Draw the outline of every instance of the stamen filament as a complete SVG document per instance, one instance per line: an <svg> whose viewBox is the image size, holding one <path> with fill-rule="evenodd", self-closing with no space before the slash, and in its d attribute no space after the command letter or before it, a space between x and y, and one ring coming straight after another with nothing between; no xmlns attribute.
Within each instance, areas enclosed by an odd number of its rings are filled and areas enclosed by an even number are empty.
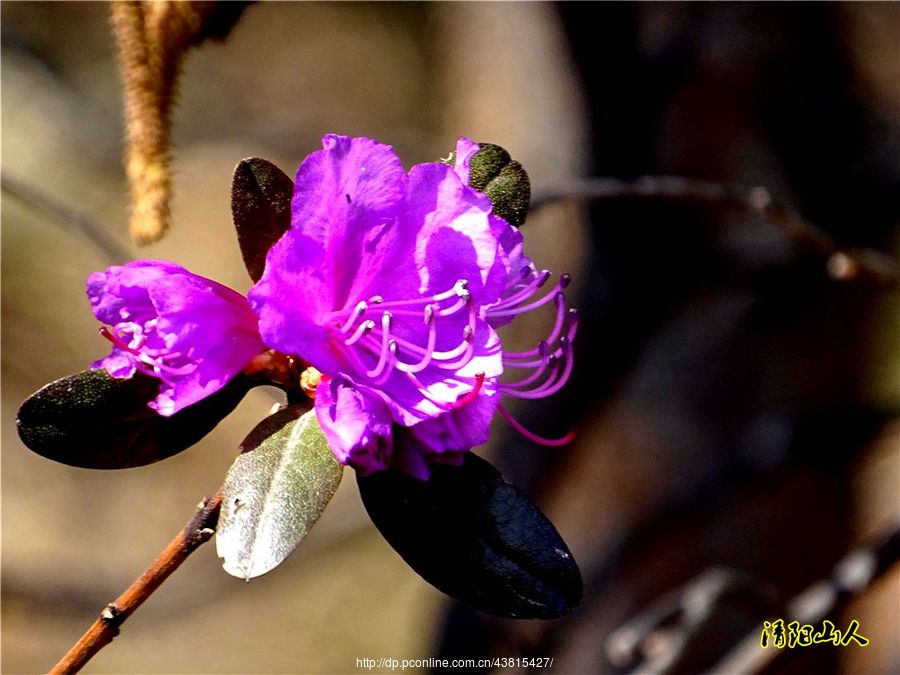
<svg viewBox="0 0 900 675"><path fill-rule="evenodd" d="M497 409L500 414L506 419L515 430L528 440L547 447L557 447L565 445L571 442L575 438L575 434L574 430L570 430L566 435L558 439L547 439L539 436L528 430L509 413L502 404L498 404Z"/></svg>
<svg viewBox="0 0 900 675"><path fill-rule="evenodd" d="M390 309L413 306L425 303L429 304L460 295L461 291L466 291L468 283L465 279L458 279L450 289L441 293L431 296L401 300L384 301L383 297L379 295L373 296L368 301L373 304L378 304L380 309Z"/></svg>
<svg viewBox="0 0 900 675"><path fill-rule="evenodd" d="M457 409L462 407L473 401L477 397L481 390L485 379L485 373L482 372L475 375L475 385L469 392L450 405L450 409Z"/></svg>
<svg viewBox="0 0 900 675"><path fill-rule="evenodd" d="M378 378L384 370L387 364L390 353L390 346L392 342L396 351L396 343L390 339L390 332L391 316L390 312L384 312L382 315L381 327L382 331L382 342L381 349L376 366L372 369L366 371L366 375L371 378Z"/></svg>
<svg viewBox="0 0 900 675"><path fill-rule="evenodd" d="M527 387L537 380L546 372L548 368L554 366L558 360L555 354L551 355L545 353L538 365L530 376L518 381L501 383L503 390L514 387L517 388Z"/></svg>
<svg viewBox="0 0 900 675"><path fill-rule="evenodd" d="M443 410L453 410L469 403L479 394L484 382L485 377L485 373L479 373L475 375L475 383L472 390L463 395L455 401L446 401L439 399L429 392L427 388L412 373L407 373L408 378L424 397Z"/></svg>
<svg viewBox="0 0 900 675"><path fill-rule="evenodd" d="M162 371L170 375L177 376L188 374L195 368L195 365L189 363L179 367L170 366L166 364L160 359L153 359L145 354L141 354L141 362L150 366L154 371L158 372Z"/></svg>
<svg viewBox="0 0 900 675"><path fill-rule="evenodd" d="M357 329L351 337L344 341L345 346L352 346L373 329L375 328L375 322L371 320L367 320L360 324Z"/></svg>
<svg viewBox="0 0 900 675"><path fill-rule="evenodd" d="M349 317L340 330L341 334L348 332L359 318L365 313L368 307L367 303L364 301L360 301L355 307Z"/></svg>
<svg viewBox="0 0 900 675"><path fill-rule="evenodd" d="M101 326L99 329L99 334L120 349L131 353L138 356L140 353L137 348L132 348L129 344L125 343L123 339L118 335L114 333L106 326Z"/></svg>
<svg viewBox="0 0 900 675"><path fill-rule="evenodd" d="M550 334L543 342L549 344L553 344L558 337L562 329L566 317L565 296L563 293L557 293L554 299L557 306L557 314L555 323ZM530 350L519 352L504 353L504 360L509 359L513 360L519 358L529 358L538 354L539 346Z"/></svg>
<svg viewBox="0 0 900 675"><path fill-rule="evenodd" d="M505 309L510 303L502 303L502 307L499 311L494 306L488 310L488 315L499 317L512 316L531 311L545 304L556 297L556 293L560 292L568 285L571 279L570 275L564 274L555 288L556 292L549 293L538 300L528 305L513 307L509 309Z"/></svg>
<svg viewBox="0 0 900 675"><path fill-rule="evenodd" d="M427 346L424 351L424 356L417 364L407 364L398 360L396 364L397 368L405 372L412 373L416 373L422 371L430 364L435 353L434 350L436 344L437 332L436 322L433 315L426 312L426 322L429 326L428 341Z"/></svg>
<svg viewBox="0 0 900 675"><path fill-rule="evenodd" d="M537 388L529 391L520 391L516 389L510 389L506 387L501 388L503 394L518 398L529 399L534 399L547 397L554 394L563 387L571 375L573 369L574 363L571 347L571 343L565 338L561 338L561 345L562 354L559 358L559 362L564 362L564 367L560 375L555 374Z"/></svg>
<svg viewBox="0 0 900 675"><path fill-rule="evenodd" d="M498 303L491 309L502 309L516 304L531 296L544 286L551 275L550 270L544 269L528 284L511 295Z"/></svg>
<svg viewBox="0 0 900 675"><path fill-rule="evenodd" d="M436 312L438 316L444 317L453 315L457 313L471 302L471 295L468 291L464 291L464 294L461 294L456 302L452 305L446 308L440 309Z"/></svg>

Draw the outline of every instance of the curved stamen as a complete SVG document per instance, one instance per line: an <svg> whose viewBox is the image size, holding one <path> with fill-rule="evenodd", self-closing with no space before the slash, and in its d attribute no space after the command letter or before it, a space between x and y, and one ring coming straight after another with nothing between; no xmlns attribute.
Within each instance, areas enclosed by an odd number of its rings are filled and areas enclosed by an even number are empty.
<svg viewBox="0 0 900 675"><path fill-rule="evenodd" d="M554 298L557 293L563 291L569 284L572 277L568 274L563 274L560 279L555 288L556 293L553 292L549 293L538 300L527 305L513 307L509 309L505 309L505 307L509 307L509 303L502 303L503 308L498 310L494 306L488 310L488 316L504 317L508 316L512 316L531 311L542 306Z"/></svg>
<svg viewBox="0 0 900 675"><path fill-rule="evenodd" d="M459 296L456 302L452 305L438 310L437 314L442 317L451 316L457 313L466 306L471 303L472 299L471 294L467 291L463 291Z"/></svg>
<svg viewBox="0 0 900 675"><path fill-rule="evenodd" d="M541 368L536 369L538 375L546 374L547 376L539 385L532 385L540 377L530 377L525 380L517 382L501 383L501 391L506 395L514 396L518 393L537 390L546 386L548 382L555 382L559 374L561 369L564 365L561 350L558 350L548 356L546 366ZM531 386L530 390L527 388Z"/></svg>
<svg viewBox="0 0 900 675"><path fill-rule="evenodd" d="M364 301L359 301L340 330L341 334L348 332L359 318L365 313L368 307L367 303Z"/></svg>
<svg viewBox="0 0 900 675"><path fill-rule="evenodd" d="M164 363L161 358L154 359L145 354L141 354L141 362L150 366L157 373L164 372L169 375L176 376L186 375L196 368L195 364L189 363L179 367L170 366ZM179 354L172 354L168 356L182 356Z"/></svg>
<svg viewBox="0 0 900 675"><path fill-rule="evenodd" d="M457 409L463 407L474 400L477 397L481 390L485 379L485 373L482 372L475 375L476 382L472 390L471 390L456 401L450 404L450 409Z"/></svg>
<svg viewBox="0 0 900 675"><path fill-rule="evenodd" d="M432 351L431 358L438 366L445 369L457 369L468 363L474 350L473 340L474 336L474 328L477 318L474 302L470 307L468 324L463 329L462 341L453 349L445 351ZM426 355L426 350L421 347L401 338L395 338L400 346L409 351L421 356ZM445 363L449 359L455 359L463 355L460 359L451 363Z"/></svg>
<svg viewBox="0 0 900 675"><path fill-rule="evenodd" d="M538 290L543 287L552 274L549 270L544 269L528 284L508 297L503 299L495 305L492 309L501 309L506 308L524 300L534 294ZM526 274L529 270L526 267Z"/></svg>
<svg viewBox="0 0 900 675"><path fill-rule="evenodd" d="M575 438L575 434L574 430L570 430L566 435L558 439L547 439L539 436L528 430L509 413L502 404L498 404L497 409L516 431L529 440L544 446L551 447L557 447L565 445L571 442Z"/></svg>
<svg viewBox="0 0 900 675"><path fill-rule="evenodd" d="M465 366L472 358L475 349L474 338L475 325L477 318L475 303L469 303L469 315L468 322L463 331L463 342L464 348L459 359L450 363L440 363L440 367L445 369L456 370Z"/></svg>
<svg viewBox="0 0 900 675"><path fill-rule="evenodd" d="M465 339L465 330L464 332L464 339L459 345L451 350L445 351L434 351L432 355L432 360L436 361L445 360L450 358L454 358L463 352L467 346ZM394 339L404 350L419 356L424 356L426 352L424 348L399 337L394 337Z"/></svg>
<svg viewBox="0 0 900 675"><path fill-rule="evenodd" d="M565 363L561 373L557 375L556 373L552 376L540 386L535 389L528 391L520 391L516 389L502 388L502 393L511 396L518 398L531 399L544 398L556 393L563 387L571 375L574 364L574 360L570 341L565 337L560 339L562 354L559 358L559 363Z"/></svg>
<svg viewBox="0 0 900 675"><path fill-rule="evenodd" d="M351 346L357 342L371 331L376 326L375 322L371 320L367 320L360 324L359 326L352 336L344 341L344 345Z"/></svg>
<svg viewBox="0 0 900 675"><path fill-rule="evenodd" d="M523 355L531 355L532 359L524 360L526 356L518 356L515 358L510 358L508 354L503 353L503 365L513 368L532 368L541 365L546 357L551 353L549 346L546 340L542 340L535 349L526 352L522 352Z"/></svg>
<svg viewBox="0 0 900 675"><path fill-rule="evenodd" d="M372 296L369 300L370 303L379 305L381 309L392 309L433 303L438 302L460 295L461 292L467 292L468 281L464 279L458 279L451 288L446 291L431 296L401 300L385 301L382 296L378 295Z"/></svg>
<svg viewBox="0 0 900 675"><path fill-rule="evenodd" d="M543 342L549 344L553 344L559 336L566 318L565 297L564 293L557 293L554 299L557 307L557 311L556 320L549 336ZM524 358L532 358L539 353L540 343L538 347L525 351L504 353L504 360L512 360Z"/></svg>
<svg viewBox="0 0 900 675"><path fill-rule="evenodd" d="M457 370L463 367L471 361L474 351L474 343L471 341L465 341L462 343L465 347L460 358L452 363L439 363L441 368L451 370Z"/></svg>
<svg viewBox="0 0 900 675"><path fill-rule="evenodd" d="M424 385L412 373L407 373L408 378L424 397L443 410L453 410L469 403L478 395L483 385L485 377L484 373L480 373L476 374L474 388L454 401L445 401L438 398L429 392L428 388Z"/></svg>
<svg viewBox="0 0 900 675"><path fill-rule="evenodd" d="M434 316L433 305L428 305L424 314L424 319L429 328L427 347L424 350L424 356L417 364L407 364L398 360L396 364L397 368L405 372L412 373L417 373L426 368L431 362L435 354L434 349L436 344L437 334L437 328Z"/></svg>
<svg viewBox="0 0 900 675"><path fill-rule="evenodd" d="M579 315L577 309L571 308L569 311L569 324L566 336L569 342L575 341L574 340L579 323Z"/></svg>
<svg viewBox="0 0 900 675"><path fill-rule="evenodd" d="M381 374L373 379L372 384L376 386L383 385L394 372L397 361L396 355L398 350L396 340L391 339L388 344L386 360L386 366Z"/></svg>
<svg viewBox="0 0 900 675"><path fill-rule="evenodd" d="M128 352L135 355L141 354L137 348L132 347L123 340L122 337L117 334L112 332L107 326L101 326L99 329L99 334L121 350Z"/></svg>
<svg viewBox="0 0 900 675"><path fill-rule="evenodd" d="M501 387L504 391L508 388L521 388L529 386L540 378L545 373L549 370L554 368L558 359L556 354L549 354L545 343L542 343L544 350L541 360L537 363L533 373L529 376L519 381L501 383Z"/></svg>
<svg viewBox="0 0 900 675"><path fill-rule="evenodd" d="M390 347L393 342L395 352L396 350L396 342L390 339L390 326L392 317L390 312L383 312L381 321L382 343L380 353L378 357L378 361L375 367L366 371L366 375L371 378L377 378L381 375L385 368L391 355Z"/></svg>

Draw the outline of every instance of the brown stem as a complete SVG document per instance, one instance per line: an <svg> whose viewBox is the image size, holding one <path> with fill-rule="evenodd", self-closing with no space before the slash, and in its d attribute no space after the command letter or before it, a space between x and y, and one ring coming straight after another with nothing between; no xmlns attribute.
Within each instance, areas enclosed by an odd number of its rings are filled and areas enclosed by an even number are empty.
<svg viewBox="0 0 900 675"><path fill-rule="evenodd" d="M704 202L753 214L763 220L777 226L793 241L817 252L825 258L828 274L837 281L861 278L886 286L897 286L900 282L900 270L892 257L874 249L845 250L823 230L806 221L791 209L773 200L768 190L763 187L745 188L678 176L645 176L633 181L603 177L580 179L562 187L549 190L532 198L530 209L535 210L551 203L563 200L651 199L667 199Z"/></svg>
<svg viewBox="0 0 900 675"><path fill-rule="evenodd" d="M117 599L105 607L98 618L51 671L51 675L75 674L98 652L118 635L120 626L187 558L196 549L213 536L221 504L221 490L215 496L202 502L186 527L174 537L157 558Z"/></svg>

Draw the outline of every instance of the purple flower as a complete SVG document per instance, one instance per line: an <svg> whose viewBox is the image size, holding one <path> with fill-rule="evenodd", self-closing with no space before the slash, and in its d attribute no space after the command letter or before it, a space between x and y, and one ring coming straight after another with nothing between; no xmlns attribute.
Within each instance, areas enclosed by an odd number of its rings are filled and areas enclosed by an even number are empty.
<svg viewBox="0 0 900 675"><path fill-rule="evenodd" d="M96 318L111 327L100 330L114 345L112 353L91 365L95 368L104 368L114 377L129 378L137 371L159 378L161 385L158 397L149 405L162 415L169 416L219 390L248 364L253 357L265 350L258 333L257 318L242 295L218 283L194 274L179 266L165 261L139 260L90 275L87 281L87 292Z"/></svg>
<svg viewBox="0 0 900 675"><path fill-rule="evenodd" d="M335 455L364 474L394 466L423 479L429 475L429 463L460 463L463 453L487 440L489 426L502 394L533 399L553 394L564 384L572 367L571 341L576 325L573 309L567 312L562 291L569 279L563 276L556 290L534 301L533 297L550 275L537 269L522 252L521 233L491 212L490 199L468 186L468 164L478 145L461 138L455 167L437 163L416 165L407 174L391 148L369 139L327 135L322 150L309 156L298 170L292 204L292 228L269 250L264 275L248 294L265 344L281 352L299 355L324 374L314 398L317 417ZM551 335L530 351L504 354L496 329L521 313L555 301L558 319ZM499 381L505 369L520 369L527 374L513 382Z"/></svg>

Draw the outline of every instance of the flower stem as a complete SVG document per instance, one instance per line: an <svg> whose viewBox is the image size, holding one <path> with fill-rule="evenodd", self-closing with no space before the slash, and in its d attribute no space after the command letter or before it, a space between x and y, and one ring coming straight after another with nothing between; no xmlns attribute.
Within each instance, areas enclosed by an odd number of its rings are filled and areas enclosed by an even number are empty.
<svg viewBox="0 0 900 675"><path fill-rule="evenodd" d="M213 535L221 504L221 490L212 497L201 502L187 526L174 537L157 558L116 600L106 606L92 625L50 672L51 675L76 673L97 653L118 635L120 626L187 558L196 549Z"/></svg>

